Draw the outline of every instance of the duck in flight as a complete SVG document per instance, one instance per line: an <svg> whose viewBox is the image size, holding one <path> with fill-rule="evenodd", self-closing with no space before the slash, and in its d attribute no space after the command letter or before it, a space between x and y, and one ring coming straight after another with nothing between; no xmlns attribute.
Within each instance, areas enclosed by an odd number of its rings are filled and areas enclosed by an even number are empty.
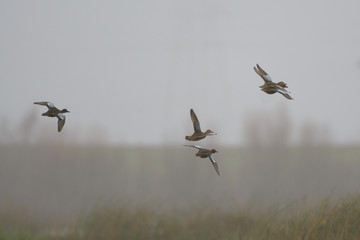
<svg viewBox="0 0 360 240"><path fill-rule="evenodd" d="M196 156L199 156L201 158L209 158L215 170L219 176L221 176L220 175L217 163L213 157L212 158L212 154L218 152L217 150L213 149L207 149L200 147L202 146L194 145L183 145L186 146L195 148L199 150L196 154Z"/></svg>
<svg viewBox="0 0 360 240"><path fill-rule="evenodd" d="M256 67L254 67L255 72L263 79L265 83L261 86L260 85L261 90L269 94L273 94L277 92L281 94L286 98L292 100L294 99L288 94L291 93L284 89L288 87L286 83L282 82L282 81L277 83L273 82L272 81L271 77L257 64Z"/></svg>
<svg viewBox="0 0 360 240"><path fill-rule="evenodd" d="M70 112L66 109L58 110L60 109L56 108L54 104L50 102L42 101L44 102L34 102L34 104L45 106L48 108L48 111L42 114L42 116L53 117L57 117L58 119L58 131L59 133L62 129L65 123L66 118L64 114Z"/></svg>
<svg viewBox="0 0 360 240"><path fill-rule="evenodd" d="M190 136L186 136L185 139L189 141L197 141L202 139L209 135L215 135L217 134L210 130L205 131L207 132L202 132L201 130L199 121L193 109L191 109L190 112L191 119L193 123L194 131L194 133Z"/></svg>

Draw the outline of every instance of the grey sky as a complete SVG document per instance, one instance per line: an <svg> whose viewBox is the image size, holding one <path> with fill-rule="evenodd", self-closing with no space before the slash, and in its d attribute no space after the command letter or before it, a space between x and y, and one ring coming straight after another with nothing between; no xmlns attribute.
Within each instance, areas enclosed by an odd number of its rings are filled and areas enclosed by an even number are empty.
<svg viewBox="0 0 360 240"><path fill-rule="evenodd" d="M339 143L360 142L360 117L357 105L360 101L358 90L360 86L360 13L360 1L354 0L336 1L264 1L217 1L213 0L185 1L79 1L2 1L0 3L0 119L8 119L14 127L30 109L35 109L39 116L45 109L32 104L33 101L51 100L59 108L68 108L71 112L62 133L88 131L95 126L100 127L112 143L141 144L185 143L184 136L190 134L192 130L189 113L189 108L194 108L204 129L211 129L217 132L216 141L223 144L233 144L244 143L244 122L249 114L277 114L280 107L287 110L295 129L299 129L304 122L311 121L329 128L334 141ZM252 69L256 62L260 64L275 81L286 81L295 101L289 101L280 95L265 95L258 87L263 82ZM49 125L44 125L44 131L54 130L54 136L58 136L55 119L41 119L41 125L49 121L53 129L48 129Z"/></svg>

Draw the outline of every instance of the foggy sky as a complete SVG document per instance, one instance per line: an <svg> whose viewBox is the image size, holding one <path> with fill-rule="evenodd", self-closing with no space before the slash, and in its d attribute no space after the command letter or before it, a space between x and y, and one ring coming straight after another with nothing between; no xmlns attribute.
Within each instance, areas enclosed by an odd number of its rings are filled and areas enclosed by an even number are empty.
<svg viewBox="0 0 360 240"><path fill-rule="evenodd" d="M190 108L194 108L204 130L211 129L219 134L208 140L224 144L237 144L246 142L244 124L251 114L266 118L284 109L292 122L294 131L310 121L331 130L331 136L336 143L360 143L360 117L357 105L360 101L359 89L360 57L360 2L355 0L335 1L264 1L217 1L213 0L185 1L62 1L9 1L1 0L0 8L0 120L9 122L10 127L15 127L29 111L36 111L41 128L57 137L56 120L41 118L44 107L33 105L34 101L52 101L57 107L70 109L62 134L90 132L94 128L112 143L135 144L184 144L184 136L191 134L192 128L189 113ZM286 81L294 101L289 101L279 94L267 95L257 87L264 82L251 68L258 62L275 81Z"/></svg>

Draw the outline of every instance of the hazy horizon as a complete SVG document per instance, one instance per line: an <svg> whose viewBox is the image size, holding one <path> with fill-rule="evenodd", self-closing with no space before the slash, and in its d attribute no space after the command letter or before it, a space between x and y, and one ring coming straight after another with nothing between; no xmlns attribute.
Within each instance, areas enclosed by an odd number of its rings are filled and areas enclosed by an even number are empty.
<svg viewBox="0 0 360 240"><path fill-rule="evenodd" d="M204 144L215 143L222 145L243 145L247 143L247 127L253 121L276 125L282 115L289 119L290 142L301 142L303 132L321 129L314 135L319 135L322 140L336 144L360 144L360 115L354 107L360 100L358 92L360 68L360 31L355 30L360 26L360 1L348 0L342 2L316 1L311 0L291 2L281 0L273 2L263 1L165 1L120 1L116 2L60 1L51 2L39 0L35 1L0 1L1 30L0 47L0 75L1 83L0 110L1 142L18 141L16 135L24 131L29 142L36 141L43 134L56 138L83 143L94 142L125 145L177 145L185 143L184 136L190 134L192 129L189 113L190 108L194 108L204 130L213 129L218 135L205 140ZM279 94L267 95L257 87L264 82L252 69L258 62L275 81L286 81L294 101L289 101ZM59 108L70 109L64 129L59 135L56 130L56 120L42 117L45 107L33 105L34 101L52 101ZM26 119L31 119L35 129L26 133Z"/></svg>

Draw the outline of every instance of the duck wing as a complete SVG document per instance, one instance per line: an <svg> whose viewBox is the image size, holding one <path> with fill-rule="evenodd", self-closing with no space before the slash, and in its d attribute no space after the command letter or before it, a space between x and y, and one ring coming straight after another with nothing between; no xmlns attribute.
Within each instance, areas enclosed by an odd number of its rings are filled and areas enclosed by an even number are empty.
<svg viewBox="0 0 360 240"><path fill-rule="evenodd" d="M64 126L66 119L65 115L63 114L57 114L58 122L58 132L60 132Z"/></svg>
<svg viewBox="0 0 360 240"><path fill-rule="evenodd" d="M212 156L211 154L209 157L209 158L215 170L220 177L220 174L217 162L215 160Z"/></svg>
<svg viewBox="0 0 360 240"><path fill-rule="evenodd" d="M192 147L200 150L203 149L201 146L197 145L182 145L185 146Z"/></svg>
<svg viewBox="0 0 360 240"><path fill-rule="evenodd" d="M53 103L45 101L40 101L42 102L34 102L34 104L36 104L48 107L48 109L56 108L55 107L55 105Z"/></svg>
<svg viewBox="0 0 360 240"><path fill-rule="evenodd" d="M277 92L281 94L286 98L290 100L294 100L293 99L289 94L289 92L285 89L279 86L277 86Z"/></svg>
<svg viewBox="0 0 360 240"><path fill-rule="evenodd" d="M194 111L193 110L192 108L190 111L190 113L191 119L193 123L194 131L194 132L198 132L201 131L200 124L198 119Z"/></svg>
<svg viewBox="0 0 360 240"><path fill-rule="evenodd" d="M254 67L255 72L266 82L272 82L272 80L270 76L257 64L257 67Z"/></svg>
<svg viewBox="0 0 360 240"><path fill-rule="evenodd" d="M293 98L287 93L278 92L280 93L286 98L290 100L293 100Z"/></svg>

